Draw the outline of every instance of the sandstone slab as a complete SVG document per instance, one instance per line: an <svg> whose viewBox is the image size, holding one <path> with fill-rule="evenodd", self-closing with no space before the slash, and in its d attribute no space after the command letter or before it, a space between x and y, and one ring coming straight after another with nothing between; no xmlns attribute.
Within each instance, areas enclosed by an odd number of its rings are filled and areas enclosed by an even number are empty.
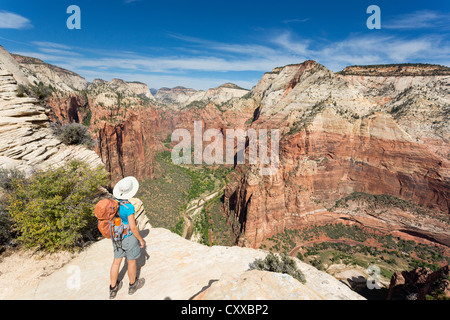
<svg viewBox="0 0 450 320"><path fill-rule="evenodd" d="M165 229L159 228L148 228L141 231L147 244L138 261L140 277L146 280L146 285L132 296L127 295L126 286L128 282L125 269L121 268L120 277L124 282L124 287L118 292L117 299L169 299L186 300L196 296L217 281L221 288L214 294L212 290L205 298L218 299L232 298L243 299L364 299L331 276L312 267L298 261L299 267L307 277L305 285L286 275L257 271L248 272L249 266L255 259L264 257L266 252L249 248L216 246L208 247L185 239ZM92 245L57 271L30 284L18 287L11 284L0 275L0 285L4 286L0 290L5 293L2 299L87 299L100 300L109 298L109 271L113 258L112 243L106 238ZM6 287L15 287L15 291L4 291ZM232 289L239 287L240 293ZM18 281L7 277L10 282ZM258 292L257 287L264 288Z"/></svg>

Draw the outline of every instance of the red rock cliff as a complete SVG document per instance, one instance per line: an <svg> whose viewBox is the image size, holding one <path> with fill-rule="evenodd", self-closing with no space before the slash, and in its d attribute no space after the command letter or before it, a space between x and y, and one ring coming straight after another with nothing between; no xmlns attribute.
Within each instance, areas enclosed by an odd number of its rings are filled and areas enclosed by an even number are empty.
<svg viewBox="0 0 450 320"><path fill-rule="evenodd" d="M436 120L426 116L421 124L406 120L414 117L406 113L398 117L390 112L377 112L373 110L390 110L387 105L379 105L346 80L331 73L319 65L308 62L307 68L300 66L290 66L265 75L252 92L261 104L261 116L254 124L254 128L279 128L283 134L280 143L280 168L274 176L261 176L258 166L238 167L235 175L225 192L225 211L240 222L241 244L258 248L264 239L289 228L299 228L312 224L331 223L339 221L351 221L387 232L402 232L450 246L450 234L448 230L448 216L450 212L450 161L418 139L429 135L447 145L447 137L436 131L428 129L417 130L418 125L426 129L426 123ZM354 192L390 195L433 210L437 215L421 216L396 209L376 216L359 211L332 210L336 201ZM421 98L423 102L430 95L446 94L431 91L425 95L422 89ZM430 112L422 107L418 113ZM419 89L407 90L408 95ZM417 107L412 104L409 113ZM412 95L412 101L416 101L417 97ZM441 220L442 212L447 216ZM449 80L445 77L436 81ZM430 102L430 109L435 105ZM397 122L403 123L401 128Z"/></svg>
<svg viewBox="0 0 450 320"><path fill-rule="evenodd" d="M103 162L111 173L111 182L114 184L123 177L130 176L134 176L141 181L145 179L154 177L155 154L154 123L156 116L155 110L148 108L128 111L123 121L117 124L111 124L105 121L101 124L96 126L99 128L96 137L98 144L96 150Z"/></svg>

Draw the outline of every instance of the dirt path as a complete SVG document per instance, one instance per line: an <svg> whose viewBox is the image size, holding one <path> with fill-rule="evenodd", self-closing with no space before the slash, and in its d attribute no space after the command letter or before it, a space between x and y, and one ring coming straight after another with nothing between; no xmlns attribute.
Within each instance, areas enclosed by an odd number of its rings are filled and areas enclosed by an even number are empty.
<svg viewBox="0 0 450 320"><path fill-rule="evenodd" d="M362 245L371 247L380 248L380 246L379 246L368 244L364 242L360 242L353 240L339 239L335 239L327 238L325 239L320 239L307 242L300 245L298 245L292 249L289 253L290 256L293 256L301 247L311 245L317 243L329 242L334 243L339 243L351 245Z"/></svg>
<svg viewBox="0 0 450 320"><path fill-rule="evenodd" d="M383 247L380 245L371 244L366 242L361 242L353 240L347 239L336 239L326 238L324 239L320 239L307 242L300 245L298 245L292 249L289 253L290 256L293 256L301 247L311 245L317 243L329 242L334 243L340 243L354 246L359 245L361 245L378 249L381 249L386 250L392 252L396 251L395 249L391 249Z"/></svg>
<svg viewBox="0 0 450 320"><path fill-rule="evenodd" d="M184 213L184 222L185 220L184 229L182 235L182 237L188 240L191 240L194 232L194 227L193 218L198 214L199 214L208 201L215 197L224 190L224 186L220 190L214 191L205 195L203 195L199 198L191 201L188 206L186 211Z"/></svg>

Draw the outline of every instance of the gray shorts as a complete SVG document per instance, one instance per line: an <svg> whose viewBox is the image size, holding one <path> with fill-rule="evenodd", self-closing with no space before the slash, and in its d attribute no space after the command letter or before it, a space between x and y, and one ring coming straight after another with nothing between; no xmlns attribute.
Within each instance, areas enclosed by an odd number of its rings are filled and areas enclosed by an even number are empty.
<svg viewBox="0 0 450 320"><path fill-rule="evenodd" d="M118 259L124 257L125 257L129 260L135 260L139 258L141 253L139 241L137 239L134 235L131 235L126 237L126 238L122 240L121 244L117 245L113 241L114 253L114 259Z"/></svg>

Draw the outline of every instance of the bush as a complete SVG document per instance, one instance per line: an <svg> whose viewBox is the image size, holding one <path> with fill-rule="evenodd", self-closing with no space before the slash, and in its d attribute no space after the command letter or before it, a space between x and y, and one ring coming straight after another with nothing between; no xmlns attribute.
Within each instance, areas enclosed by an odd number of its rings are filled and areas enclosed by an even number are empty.
<svg viewBox="0 0 450 320"><path fill-rule="evenodd" d="M28 87L22 84L19 84L17 87L17 91L16 93L17 97L26 97L30 92L28 88L26 88Z"/></svg>
<svg viewBox="0 0 450 320"><path fill-rule="evenodd" d="M94 201L98 195L100 186L106 186L108 182L108 174L103 168L91 169L85 163L78 161L73 161L57 169L50 169L44 172L38 172L28 179L15 179L13 189L8 195L7 208L14 222L14 228L18 233L18 241L22 243L28 248L36 247L50 251L61 249L74 250L77 246L81 246L86 238L92 237L92 232L97 232L97 221L93 214L93 210L95 205Z"/></svg>
<svg viewBox="0 0 450 320"><path fill-rule="evenodd" d="M3 204L0 204L0 253L2 252L7 245L9 245L13 237L12 227L13 223L12 219L9 214L4 208Z"/></svg>
<svg viewBox="0 0 450 320"><path fill-rule="evenodd" d="M64 144L69 145L84 145L90 148L93 148L95 144L94 140L92 139L87 127L81 124L77 123L71 123L61 127L58 131L57 134L59 138Z"/></svg>
<svg viewBox="0 0 450 320"><path fill-rule="evenodd" d="M282 254L280 259L276 254L270 253L263 259L258 259L251 264L250 267L251 270L256 269L258 270L275 272L288 274L299 281L304 284L306 281L304 274L299 270L297 268L295 261L286 254Z"/></svg>
<svg viewBox="0 0 450 320"><path fill-rule="evenodd" d="M23 97L28 96L33 97L41 101L45 100L53 94L56 90L50 85L46 85L41 81L39 82L34 82L34 84L26 85L19 84L17 88L17 97Z"/></svg>
<svg viewBox="0 0 450 320"><path fill-rule="evenodd" d="M6 208L5 204L3 200L6 195L2 195L0 201L0 253L10 244L14 237L14 232L12 229L13 221L9 213ZM14 181L18 179L24 179L25 177L24 173L16 169L6 169L0 168L0 189L3 189L7 193L13 190Z"/></svg>
<svg viewBox="0 0 450 320"><path fill-rule="evenodd" d="M0 168L0 188L2 188L7 191L9 191L13 189L13 181L17 179L23 179L25 178L25 174L21 171L16 169L6 169Z"/></svg>

